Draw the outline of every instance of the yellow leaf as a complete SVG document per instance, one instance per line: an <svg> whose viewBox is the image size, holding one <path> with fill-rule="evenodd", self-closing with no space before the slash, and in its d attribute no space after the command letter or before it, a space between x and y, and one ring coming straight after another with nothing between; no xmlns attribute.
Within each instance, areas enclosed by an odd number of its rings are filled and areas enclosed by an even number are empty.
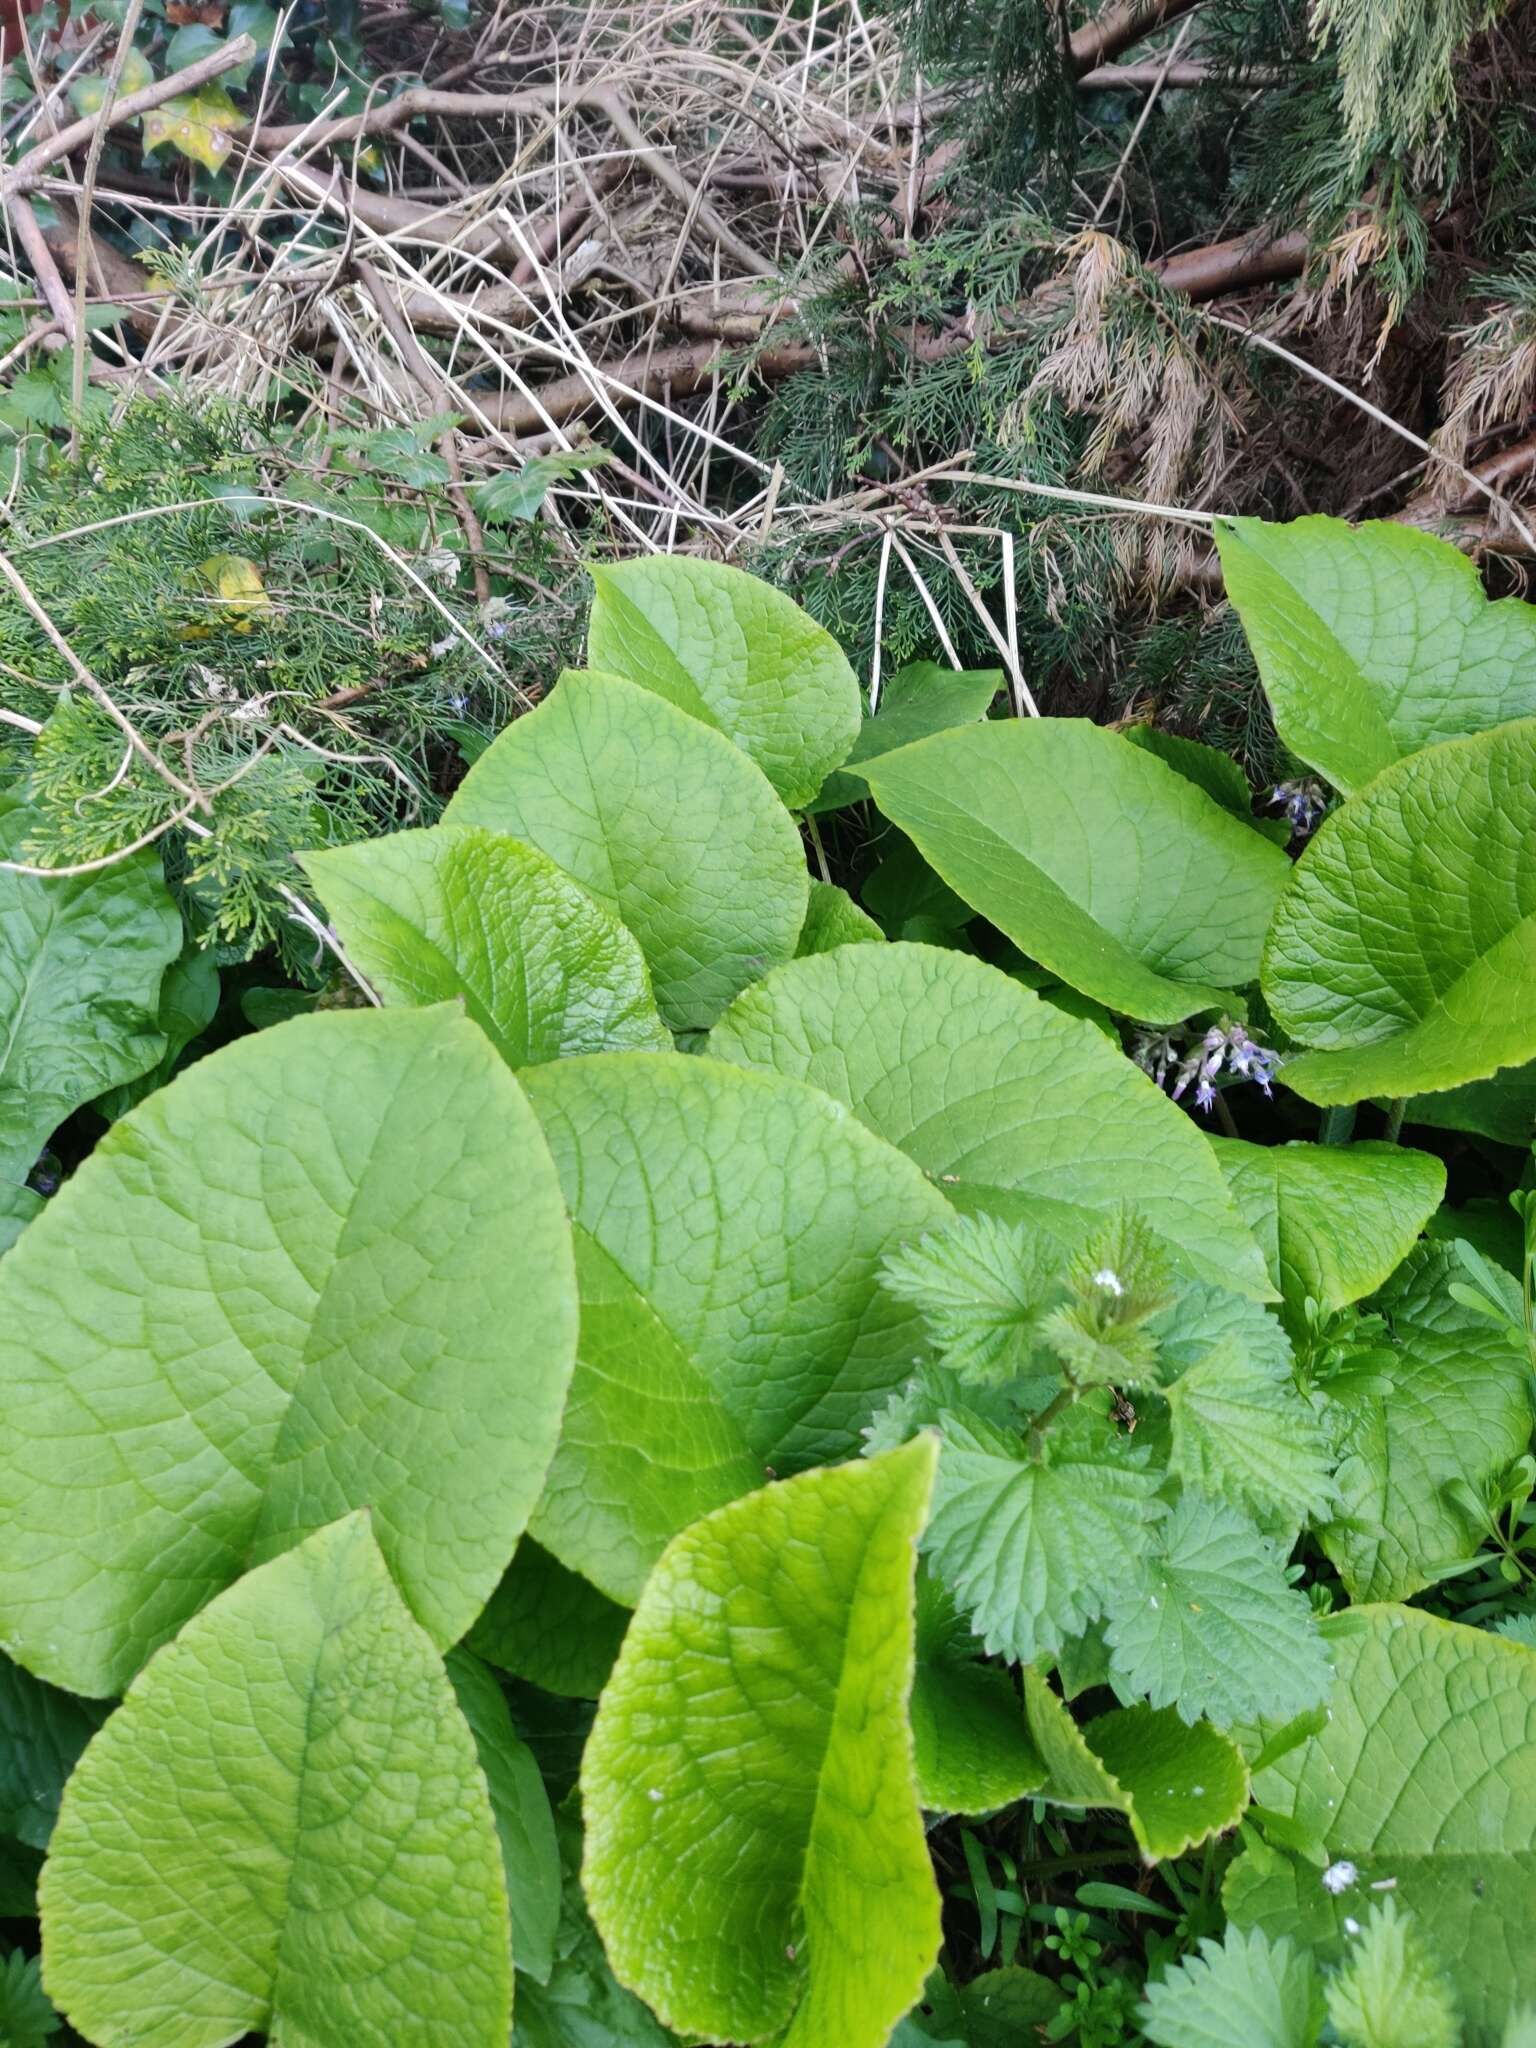
<svg viewBox="0 0 1536 2048"><path fill-rule="evenodd" d="M200 565L201 572L217 594L223 621L244 634L253 631L252 613L271 609L272 600L265 590L261 574L255 563L243 556L225 554L209 558ZM187 637L202 637L203 629L191 628Z"/></svg>
<svg viewBox="0 0 1536 2048"><path fill-rule="evenodd" d="M193 160L214 172L221 168L233 148L235 132L247 121L222 87L207 84L196 93L173 98L144 116L145 147L153 149L168 143Z"/></svg>

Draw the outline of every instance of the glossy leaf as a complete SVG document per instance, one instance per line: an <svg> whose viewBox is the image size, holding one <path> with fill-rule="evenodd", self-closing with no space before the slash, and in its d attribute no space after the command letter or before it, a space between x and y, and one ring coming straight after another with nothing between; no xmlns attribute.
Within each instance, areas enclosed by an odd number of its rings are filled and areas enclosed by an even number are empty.
<svg viewBox="0 0 1536 2048"><path fill-rule="evenodd" d="M588 1744L581 1781L589 1835L583 1876L593 1915L619 1979L640 1992L667 2023L693 2035L787 2048L883 2048L895 2022L917 1998L939 1947L939 1901L924 1838L906 1719L913 1667L912 1573L936 1447L926 1438L882 1457L806 1474L722 1508L677 1537L647 1584Z"/></svg>

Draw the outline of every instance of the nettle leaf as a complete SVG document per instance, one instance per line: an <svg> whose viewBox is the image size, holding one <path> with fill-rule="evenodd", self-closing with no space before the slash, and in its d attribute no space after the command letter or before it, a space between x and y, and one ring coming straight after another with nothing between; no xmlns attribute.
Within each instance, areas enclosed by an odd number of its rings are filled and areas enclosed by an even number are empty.
<svg viewBox="0 0 1536 2048"><path fill-rule="evenodd" d="M466 1640L468 1648L492 1665L558 1696L596 1700L611 1670L629 1620L629 1610L609 1600L586 1580L572 1572L527 1536Z"/></svg>
<svg viewBox="0 0 1536 2048"><path fill-rule="evenodd" d="M532 1070L524 1077L560 1172L574 1225L582 1308L579 1358L561 1441L532 1531L541 1543L615 1599L632 1602L667 1541L698 1516L777 1476L857 1451L861 1426L910 1372L918 1334L915 1314L880 1291L880 1262L901 1244L948 1224L947 1206L915 1166L810 1087L699 1056L602 1055Z"/></svg>
<svg viewBox="0 0 1536 2048"><path fill-rule="evenodd" d="M1314 515L1284 525L1243 518L1217 521L1216 536L1226 587L1252 647L1278 729L1290 750L1348 794L1394 762L1432 744L1536 714L1536 609L1515 599L1487 600L1476 565L1453 546L1407 526L1386 520L1353 527L1340 520Z"/></svg>
<svg viewBox="0 0 1536 2048"><path fill-rule="evenodd" d="M488 1041L467 1019L443 1007L424 1011L327 1013L277 1026L206 1057L115 1125L0 1265L0 1384L11 1423L0 1441L0 1490L8 1536L0 1562L0 1632L10 1653L40 1675L91 1696L118 1692L151 1652L242 1571L355 1505L372 1507L376 1534L413 1610L440 1644L461 1636L497 1582L540 1491L555 1445L576 1342L575 1291L568 1224L554 1167L527 1099Z"/></svg>
<svg viewBox="0 0 1536 2048"><path fill-rule="evenodd" d="M1333 1510L1337 1497L1331 1474L1334 1455L1314 1410L1300 1396L1287 1368L1278 1369L1230 1337L1216 1344L1162 1390L1170 1411L1170 1470L1187 1485L1262 1515L1324 1519Z"/></svg>
<svg viewBox="0 0 1536 2048"><path fill-rule="evenodd" d="M885 936L878 925L841 889L834 885L813 879L810 885L809 905L796 950L796 957L804 957L832 950L840 945L875 942L883 944Z"/></svg>
<svg viewBox="0 0 1536 2048"><path fill-rule="evenodd" d="M446 811L447 822L508 833L542 850L634 934L649 965L660 1011L674 1030L708 1027L734 996L768 967L793 956L808 906L808 881L796 826L757 768L723 737L647 690L614 677L567 673L543 705L511 724L473 765Z"/></svg>
<svg viewBox="0 0 1536 2048"><path fill-rule="evenodd" d="M12 1950L0 1966L0 2036L10 2048L40 2048L61 2031L61 2024L54 2007L42 1988L40 1960L19 1950Z"/></svg>
<svg viewBox="0 0 1536 2048"><path fill-rule="evenodd" d="M1162 1512L1156 1495L1161 1475L1147 1469L1145 1453L1124 1444L1101 1417L1076 1409L1057 1422L1032 1456L1026 1443L972 1416L946 1416L934 1505L922 1546L934 1570L970 1618L988 1653L1025 1663L1055 1651L1105 1611L1117 1593L1135 1588L1152 1521Z"/></svg>
<svg viewBox="0 0 1536 2048"><path fill-rule="evenodd" d="M547 857L507 837L478 828L440 826L298 857L322 897L352 960L387 1001L420 1006L462 997L469 1013L513 1068L602 1049L672 1050L672 1040L656 1009L643 956L633 936Z"/></svg>
<svg viewBox="0 0 1536 2048"><path fill-rule="evenodd" d="M949 1229L896 1252L886 1260L881 1281L887 1293L917 1309L945 1367L963 1379L978 1384L1000 1384L1031 1372L1045 1308L1056 1298L1066 1261L1049 1233L1030 1232L1019 1224L983 1213L958 1219Z"/></svg>
<svg viewBox="0 0 1536 2048"><path fill-rule="evenodd" d="M910 836L943 878L1030 957L1088 996L1147 1023L1175 1023L1200 1010L1230 1005L1232 990L1256 979L1265 931L1290 870L1285 854L1143 748L1083 719L1052 718L997 722L940 734L872 762L866 774L881 811Z"/></svg>
<svg viewBox="0 0 1536 2048"><path fill-rule="evenodd" d="M677 556L647 556L626 562L588 565L595 589L588 627L588 653L592 668L627 678L728 736L757 763L787 805L798 808L812 801L828 773L842 762L859 735L861 707L857 681L837 641L788 597L765 582L723 564Z"/></svg>
<svg viewBox="0 0 1536 2048"><path fill-rule="evenodd" d="M935 733L982 720L1005 680L1000 670L959 671L922 660L903 667L890 676L881 689L877 710L864 718L856 739L839 769L829 775L809 809L819 813L869 798L869 788L862 765Z"/></svg>
<svg viewBox="0 0 1536 2048"><path fill-rule="evenodd" d="M1230 1288L1266 1298L1271 1292L1261 1258L1201 1132L1089 1023L1065 1015L993 967L944 948L904 944L850 948L780 969L738 999L711 1035L711 1051L721 1058L801 1077L850 1106L865 1123L940 1179L1000 1188L1097 1209L1116 1209L1129 1195L1193 1270Z"/></svg>
<svg viewBox="0 0 1536 2048"><path fill-rule="evenodd" d="M1435 746L1394 765L1324 823L1293 871L1264 949L1264 997L1285 1031L1311 1050L1285 1064L1285 1083L1312 1102L1327 1104L1450 1089L1529 1059L1536 1050L1536 818L1528 797L1536 772L1535 719Z"/></svg>
<svg viewBox="0 0 1536 2048"><path fill-rule="evenodd" d="M1374 1304L1388 1317L1394 1341L1391 1354L1374 1354L1373 1385L1329 1387L1339 1445L1337 1520L1321 1530L1321 1541L1354 1600L1404 1598L1429 1583L1438 1565L1474 1555L1486 1532L1452 1491L1459 1485L1478 1493L1527 1448L1531 1427L1529 1366L1524 1347L1508 1331L1455 1300L1448 1288L1464 1276L1453 1245L1429 1244L1417 1249Z"/></svg>
<svg viewBox="0 0 1536 2048"><path fill-rule="evenodd" d="M1458 2003L1452 1988L1429 1949L1412 1915L1402 1913L1389 1893L1374 1905L1347 1954L1344 1966L1327 1985L1328 2017L1344 2048L1461 2048L1463 2038Z"/></svg>
<svg viewBox="0 0 1536 2048"><path fill-rule="evenodd" d="M365 2039L446 2047L507 2039L511 1998L511 1938L500 1850L474 1744L433 1644L404 1606L363 1513L335 1522L224 1593L151 1661L85 1754L67 1789L40 1888L45 1984L75 2026L103 2048L149 2040L211 2048L258 2029L275 2040L348 2048Z"/></svg>
<svg viewBox="0 0 1536 2048"><path fill-rule="evenodd" d="M105 1717L105 1708L45 1684L6 1658L0 1657L0 1832L39 1850L47 1846L62 1791L82 1751Z"/></svg>
<svg viewBox="0 0 1536 2048"><path fill-rule="evenodd" d="M932 1482L935 1444L929 1437L879 1458L806 1474L719 1509L674 1540L647 1584L586 1748L581 1781L588 1835L583 1877L593 1916L619 1979L641 1993L667 2023L687 2033L783 2048L883 2048L895 2021L917 2000L939 1947L939 1900L923 1834L906 1716L913 1669L913 1550Z"/></svg>
<svg viewBox="0 0 1536 2048"><path fill-rule="evenodd" d="M1536 1657L1522 1647L1413 1609L1384 1605L1351 1610L1324 1623L1338 1670L1329 1717L1317 1732L1255 1776L1254 1800L1284 1822L1287 1836L1318 1845L1327 1873L1298 1851L1261 1845L1248 1851L1229 1871L1223 1895L1233 1921L1315 1946L1323 1960L1340 1960L1353 1946L1347 1930L1385 1890L1428 1931L1462 2001L1469 2048L1491 2048L1529 1985L1533 1900L1536 1896Z"/></svg>
<svg viewBox="0 0 1536 2048"><path fill-rule="evenodd" d="M1172 1706L1186 1723L1206 1716L1220 1727L1258 1718L1285 1720L1319 1704L1328 1696L1332 1667L1306 1593L1289 1585L1277 1547L1238 1511L1186 1489L1158 1529L1134 1590L1119 1583L1108 1596L1104 1633L1117 1690L1148 1696L1154 1708Z"/></svg>
<svg viewBox="0 0 1536 2048"><path fill-rule="evenodd" d="M182 922L164 882L158 851L149 849L97 874L50 881L0 870L0 1182L20 1187L49 1136L76 1108L153 1067L165 1047L157 1016L161 978L182 949ZM26 862L25 843L39 822L32 810L0 791L0 860Z"/></svg>
<svg viewBox="0 0 1536 2048"><path fill-rule="evenodd" d="M1210 1140L1248 1225L1265 1252L1267 1267L1293 1320L1309 1297L1330 1315L1379 1288L1405 1258L1444 1196L1445 1168L1437 1158L1403 1146L1361 1141L1343 1147L1296 1143L1266 1147L1224 1138Z"/></svg>
<svg viewBox="0 0 1536 2048"><path fill-rule="evenodd" d="M1249 1771L1241 1752L1229 1738L1204 1722L1188 1727L1172 1711L1140 1705L1109 1712L1079 1728L1058 1695L1036 1671L1025 1671L1024 1686L1028 1726L1045 1766L1045 1782L1038 1796L1052 1804L1071 1808L1115 1810L1124 1814L1147 1864L1180 1855L1235 1824L1249 1804Z"/></svg>
<svg viewBox="0 0 1536 2048"><path fill-rule="evenodd" d="M917 1587L917 1649L910 1710L918 1784L923 1807L941 1813L979 1815L994 1811L1038 1788L1045 1769L1028 1733L1021 1701L1013 1677L1002 1668L977 1661L975 1638L944 1587L930 1572L920 1569Z"/></svg>
<svg viewBox="0 0 1536 2048"><path fill-rule="evenodd" d="M1311 1955L1285 1938L1273 1943L1262 1931L1228 1927L1221 1941L1203 1937L1197 1954L1187 1955L1159 1981L1149 1981L1138 2017L1147 2039L1161 2048L1231 2048L1237 2039L1247 2048L1315 2048L1325 2017L1323 1985Z"/></svg>

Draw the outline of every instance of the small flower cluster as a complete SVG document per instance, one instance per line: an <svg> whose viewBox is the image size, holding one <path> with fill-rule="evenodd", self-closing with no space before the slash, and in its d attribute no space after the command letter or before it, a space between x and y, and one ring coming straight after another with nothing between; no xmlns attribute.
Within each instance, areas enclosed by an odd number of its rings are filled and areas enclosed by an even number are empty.
<svg viewBox="0 0 1536 2048"><path fill-rule="evenodd" d="M1270 800L1271 806L1282 809L1296 836L1309 836L1329 809L1329 798L1325 786L1314 778L1281 781L1273 787Z"/></svg>
<svg viewBox="0 0 1536 2048"><path fill-rule="evenodd" d="M1132 1044L1132 1059L1162 1087L1169 1086L1173 1100L1180 1100L1194 1082L1196 1103L1201 1110L1208 1113L1215 1101L1215 1084L1224 1067L1235 1079L1252 1080L1269 1096L1272 1082L1282 1060L1278 1053L1255 1042L1242 1024L1226 1019L1210 1029L1188 1050L1170 1033L1138 1032Z"/></svg>

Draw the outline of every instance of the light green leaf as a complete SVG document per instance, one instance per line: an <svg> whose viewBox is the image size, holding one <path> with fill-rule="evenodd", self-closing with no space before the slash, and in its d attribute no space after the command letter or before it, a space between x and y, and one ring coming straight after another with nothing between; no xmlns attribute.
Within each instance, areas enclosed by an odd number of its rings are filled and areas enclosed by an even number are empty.
<svg viewBox="0 0 1536 2048"><path fill-rule="evenodd" d="M468 1648L494 1666L563 1697L597 1699L612 1667L629 1620L628 1609L610 1601L585 1579L570 1571L527 1536L467 1638Z"/></svg>
<svg viewBox="0 0 1536 2048"><path fill-rule="evenodd" d="M1252 792L1238 761L1216 748L1143 722L1122 729L1126 739L1154 756L1201 789L1226 810L1254 828L1263 829L1265 823L1252 815Z"/></svg>
<svg viewBox="0 0 1536 2048"><path fill-rule="evenodd" d="M906 1716L913 1669L912 1587L915 1543L931 1486L935 1444L928 1437L883 1457L806 1474L722 1508L676 1538L649 1581L601 1704L583 1764L586 1892L616 1974L681 2031L781 2048L883 2048L895 2021L916 2001L939 1947L939 1902L922 1830Z"/></svg>
<svg viewBox="0 0 1536 2048"><path fill-rule="evenodd" d="M10 1249L26 1226L43 1208L43 1198L23 1183L14 1183L0 1186L0 1255Z"/></svg>
<svg viewBox="0 0 1536 2048"><path fill-rule="evenodd" d="M443 1645L462 1635L499 1579L541 1487L555 1443L575 1346L575 1294L568 1224L550 1155L519 1085L475 1026L447 1006L425 1011L331 1012L277 1026L207 1056L116 1124L0 1265L0 1386L11 1423L0 1438L0 1495L7 1534L0 1560L0 1637L19 1662L78 1693L110 1695L199 1607L247 1568L354 1506L371 1506L376 1534L414 1612Z"/></svg>
<svg viewBox="0 0 1536 2048"><path fill-rule="evenodd" d="M1283 853L1162 762L1113 732L1079 719L1006 720L944 733L878 759L866 771L880 810L912 838L947 883L1030 956L1086 995L1147 1023L1175 1023L1198 1011L1231 1003L1230 991L1256 979L1265 931L1290 868Z"/></svg>
<svg viewBox="0 0 1536 2048"><path fill-rule="evenodd" d="M1501 2028L1530 1986L1533 1899L1536 1895L1536 1657L1520 1647L1407 1607L1356 1608L1324 1624L1338 1669L1329 1718L1319 1731L1254 1778L1254 1800L1283 1817L1289 1832L1322 1843L1328 1882L1314 1864L1282 1848L1252 1849L1228 1871L1224 1899L1235 1922L1316 1945L1323 1960L1338 1960L1348 1949L1346 1925L1386 1890L1429 1931L1463 2002L1467 2048L1496 2048Z"/></svg>
<svg viewBox="0 0 1536 2048"><path fill-rule="evenodd" d="M56 1816L60 1794L83 1749L102 1722L106 1711L100 1706L45 1684L8 1659L0 1656L0 1832L38 1849L46 1847Z"/></svg>
<svg viewBox="0 0 1536 2048"><path fill-rule="evenodd" d="M84 1756L67 1789L41 1884L45 1986L73 2024L102 2048L152 2040L164 2048L215 2048L256 2029L279 2041L334 2048L384 2040L405 2048L457 2048L506 2040L510 2020L511 1948L506 1893L492 1814L471 1738L433 1645L402 1603L363 1513L336 1522L228 1590L150 1663Z"/></svg>
<svg viewBox="0 0 1536 2048"><path fill-rule="evenodd" d="M973 1418L945 1417L938 1482L923 1549L937 1575L951 1591L989 1653L1024 1663L1054 1651L1105 1611L1115 1594L1135 1588L1152 1521L1161 1510L1156 1498L1160 1475L1148 1469L1144 1452L1124 1444L1100 1417L1079 1409L1057 1422L1032 1457L1024 1442Z"/></svg>
<svg viewBox="0 0 1536 2048"><path fill-rule="evenodd" d="M880 1293L879 1264L898 1244L948 1223L944 1200L915 1167L815 1090L778 1076L750 1073L701 1056L612 1054L530 1070L524 1079L554 1155L575 1227L582 1304L580 1350L560 1447L532 1531L540 1543L615 1599L631 1603L666 1542L696 1517L777 1475L852 1454L876 1405L910 1374L917 1330L914 1312Z"/></svg>
<svg viewBox="0 0 1536 2048"><path fill-rule="evenodd" d="M1057 1298L1067 1262L1054 1238L985 1212L961 1218L947 1230L896 1252L886 1261L881 1281L887 1293L917 1309L946 1369L975 1384L999 1384L1028 1375L1033 1367L1044 1312Z"/></svg>
<svg viewBox="0 0 1536 2048"><path fill-rule="evenodd" d="M0 871L0 1181L20 1185L49 1136L74 1110L100 1093L153 1067L166 1044L156 1021L161 980L182 946L182 923L164 882L158 851L150 848L105 871L73 879L47 880ZM0 792L0 859L25 863L25 843L39 823L34 813Z"/></svg>
<svg viewBox="0 0 1536 2048"><path fill-rule="evenodd" d="M840 945L883 941L885 936L876 923L852 901L845 891L831 884L812 879L808 910L797 948L797 958L833 950Z"/></svg>
<svg viewBox="0 0 1536 2048"><path fill-rule="evenodd" d="M920 661L900 668L883 684L876 712L865 717L856 738L840 769L830 774L809 810L817 812L835 809L868 798L869 788L860 766L934 733L981 720L1005 681L1001 670L957 671L932 662Z"/></svg>
<svg viewBox="0 0 1536 2048"><path fill-rule="evenodd" d="M1240 1342L1229 1338L1216 1344L1163 1390L1170 1412L1170 1470L1187 1485L1262 1515L1323 1519L1336 1502L1329 1442L1312 1408L1300 1396L1288 1371L1275 1369Z"/></svg>
<svg viewBox="0 0 1536 2048"><path fill-rule="evenodd" d="M1032 1669L1023 1674L1029 1730L1045 1764L1046 1782L1039 1796L1051 1804L1080 1809L1111 1809L1125 1814L1146 1863L1180 1855L1237 1823L1248 1803L1250 1773L1234 1742L1205 1723L1187 1727L1172 1711L1141 1705L1104 1714L1080 1728L1047 1682Z"/></svg>
<svg viewBox="0 0 1536 2048"><path fill-rule="evenodd" d="M172 1077L188 1047L208 1028L217 1013L221 988L219 970L213 953L190 942L167 969L161 984L158 1007L158 1022L164 1046L157 1064L147 1072L98 1096L93 1106L105 1119L114 1120Z"/></svg>
<svg viewBox="0 0 1536 2048"><path fill-rule="evenodd" d="M1147 1696L1154 1707L1172 1706L1186 1723L1206 1716L1219 1727L1261 1718L1284 1721L1319 1704L1328 1696L1331 1666L1306 1593L1289 1585L1276 1548L1243 1514L1186 1489L1157 1531L1137 1587L1117 1583L1107 1596L1105 1634L1117 1689Z"/></svg>
<svg viewBox="0 0 1536 2048"><path fill-rule="evenodd" d="M1315 2048L1325 2015L1321 1982L1311 1956L1285 1939L1272 1943L1261 1931L1227 1928L1221 1943L1207 1936L1200 1941L1198 1955L1188 1955L1159 1981L1149 1981L1139 2018L1147 2039L1161 2048L1271 2048Z"/></svg>
<svg viewBox="0 0 1536 2048"><path fill-rule="evenodd" d="M759 771L722 737L648 691L610 676L567 674L538 710L512 723L472 767L445 813L449 822L511 834L543 851L635 935L648 962L661 1012L675 1030L708 1027L730 999L768 967L793 955L806 914L809 887L796 827Z"/></svg>
<svg viewBox="0 0 1536 2048"><path fill-rule="evenodd" d="M446 1667L460 1710L470 1730L489 1792L510 1906L512 1956L519 1971L546 1985L552 1970L561 1891L560 1856L549 1798L531 1749L515 1734L506 1700L491 1670L461 1647L448 1653Z"/></svg>
<svg viewBox="0 0 1536 2048"><path fill-rule="evenodd" d="M1299 862L1277 910L1264 954L1263 993L1285 1031L1312 1050L1285 1064L1286 1085L1320 1105L1450 1089L1528 1060L1536 1050L1536 820L1528 795L1536 776L1535 719L1436 746L1394 765L1325 822Z"/></svg>
<svg viewBox="0 0 1536 2048"><path fill-rule="evenodd" d="M1403 1598L1428 1584L1436 1565L1475 1554L1485 1532L1447 1490L1458 1481L1478 1492L1527 1447L1531 1426L1529 1367L1522 1347L1506 1331L1457 1302L1447 1289L1463 1275L1453 1245L1436 1243L1417 1249L1375 1303L1388 1318L1394 1340L1391 1359L1381 1358L1372 1375L1390 1380L1390 1392L1336 1388L1334 1423L1340 1449L1338 1520L1321 1530L1321 1540L1353 1600Z"/></svg>
<svg viewBox="0 0 1536 2048"><path fill-rule="evenodd" d="M846 949L779 970L736 1002L711 1035L711 1051L724 1059L796 1075L848 1104L866 1124L943 1182L981 1183L1101 1210L1116 1208L1129 1196L1195 1271L1234 1290L1265 1297L1271 1292L1263 1262L1201 1132L1090 1024L1064 1015L992 967L942 948L897 944Z"/></svg>
<svg viewBox="0 0 1536 2048"><path fill-rule="evenodd" d="M856 678L836 641L787 596L761 580L719 563L678 556L648 556L621 563L588 565L596 589L587 631L590 664L642 686L728 736L757 763L787 805L798 808L812 801L827 774L842 762L860 733L860 700Z"/></svg>
<svg viewBox="0 0 1536 2048"><path fill-rule="evenodd" d="M1402 1914L1390 1893L1377 1902L1347 1952L1344 1967L1327 1984L1328 2017L1344 2048L1461 2048L1462 2032L1456 1995L1427 1947L1412 1914Z"/></svg>
<svg viewBox="0 0 1536 2048"><path fill-rule="evenodd" d="M1254 652L1280 735L1293 752L1349 794L1394 762L1431 744L1536 714L1536 609L1515 599L1488 602L1475 564L1452 545L1394 521L1357 526L1315 515L1282 525L1247 519L1217 521L1216 535L1226 586Z"/></svg>
<svg viewBox="0 0 1536 2048"><path fill-rule="evenodd" d="M1013 1678L1001 1668L978 1661L974 1637L943 1586L927 1571L918 1577L916 1666L910 1708L918 1784L923 1807L939 1813L981 1815L1009 1804L1040 1786L1045 1771L1027 1730L1022 1703Z"/></svg>
<svg viewBox="0 0 1536 2048"><path fill-rule="evenodd" d="M605 1049L671 1050L672 1041L655 1008L644 960L634 937L543 854L499 834L471 827L440 826L299 857L331 915L350 956L386 1001L419 1006L462 997L469 1013L513 1068Z"/></svg>
<svg viewBox="0 0 1536 2048"><path fill-rule="evenodd" d="M1401 1146L1363 1141L1342 1147L1297 1143L1265 1147L1234 1139L1212 1138L1217 1157L1247 1223L1263 1249L1271 1279L1280 1290L1293 1327L1308 1296L1329 1314L1356 1302L1382 1284L1407 1255L1445 1193L1445 1168L1436 1157Z"/></svg>

